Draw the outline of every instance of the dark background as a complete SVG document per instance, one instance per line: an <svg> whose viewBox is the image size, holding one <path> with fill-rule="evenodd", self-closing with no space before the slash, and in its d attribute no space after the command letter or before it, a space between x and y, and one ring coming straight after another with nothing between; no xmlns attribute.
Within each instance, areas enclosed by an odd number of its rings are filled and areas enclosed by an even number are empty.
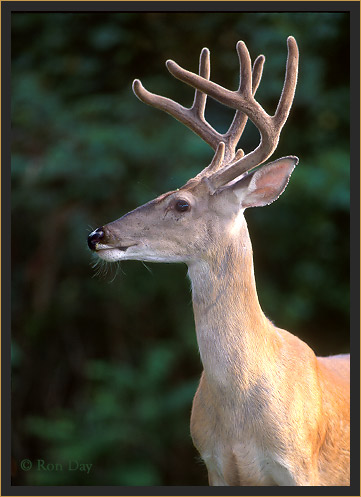
<svg viewBox="0 0 361 497"><path fill-rule="evenodd" d="M169 116L138 102L131 90L132 79L140 78L147 89L191 105L194 91L171 77L163 63L170 57L189 70L197 71L200 50L206 45L211 51L211 79L233 90L237 87L239 67L234 44L243 38L253 58L263 52L267 59L257 98L269 113L274 113L283 84L287 35L296 36L300 51L300 72L294 105L273 159L290 153L301 158L283 197L267 208L251 210L246 214L254 248L255 269L261 305L269 318L308 342L320 356L349 350L349 18L347 13L16 13L12 15L12 419L13 485L207 485L206 471L191 443L189 432L190 408L201 370L194 330L190 291L185 265L160 265L129 262L92 269L94 260L86 245L88 232L166 191L179 187L208 164L213 153L197 136ZM94 464L90 475L74 471L22 471L18 463L25 458L66 465L69 459ZM218 130L225 131L233 114L209 100L207 116ZM258 134L250 125L240 145L248 152L258 144Z"/></svg>

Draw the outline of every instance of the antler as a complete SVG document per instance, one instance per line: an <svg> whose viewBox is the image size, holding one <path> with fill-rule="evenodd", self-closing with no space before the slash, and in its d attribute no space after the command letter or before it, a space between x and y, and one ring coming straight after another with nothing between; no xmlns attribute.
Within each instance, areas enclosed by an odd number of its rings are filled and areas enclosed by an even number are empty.
<svg viewBox="0 0 361 497"><path fill-rule="evenodd" d="M187 126L199 136L216 151L219 144L224 141L225 146L224 155L221 159L230 161L235 155L235 149L248 119L246 115L239 111L237 111L230 127L226 133L222 134L216 131L206 120L204 114L206 104L207 94L196 89L192 107L186 108L170 99L150 92L144 88L140 81L137 78L133 83L133 91L138 98L145 103L168 113ZM209 81L210 73L210 53L207 48L203 48L200 55L199 70L199 77L205 80ZM262 74L263 66L265 58L261 54L255 61L253 69L252 95L257 91ZM171 72L170 68L174 62L169 59L166 63L167 68ZM239 155L244 154L241 150Z"/></svg>
<svg viewBox="0 0 361 497"><path fill-rule="evenodd" d="M290 36L287 41L288 47L288 55L284 85L275 114L271 116L261 107L254 97L261 78L265 56L258 56L252 70L250 55L244 42L239 41L236 47L240 63L240 83L237 91L230 91L209 80L210 71L209 56L209 50L205 48L201 51L199 75L185 70L169 59L166 64L168 69L173 76L195 88L195 97L192 107L188 109L170 99L151 93L144 89L139 80L135 80L133 84L133 90L137 97L144 102L167 112L190 128L211 146L216 152L211 164L200 175L207 174L209 180L214 189L222 186L265 161L277 147L280 133L289 113L293 100L297 81L298 61L298 49L295 39ZM236 110L235 116L230 127L224 135L219 133L203 118L207 95L223 104ZM238 142L246 124L248 117L258 127L261 137L260 144L251 152L245 156L242 150L235 151Z"/></svg>

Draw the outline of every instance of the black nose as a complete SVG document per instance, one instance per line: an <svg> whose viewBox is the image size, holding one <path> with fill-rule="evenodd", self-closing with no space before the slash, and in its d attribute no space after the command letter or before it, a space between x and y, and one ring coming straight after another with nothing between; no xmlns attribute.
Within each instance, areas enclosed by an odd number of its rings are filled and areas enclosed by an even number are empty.
<svg viewBox="0 0 361 497"><path fill-rule="evenodd" d="M104 237L105 234L104 233L103 228L99 228L94 231L88 236L88 245L90 249L94 251L96 248L96 244L101 241Z"/></svg>

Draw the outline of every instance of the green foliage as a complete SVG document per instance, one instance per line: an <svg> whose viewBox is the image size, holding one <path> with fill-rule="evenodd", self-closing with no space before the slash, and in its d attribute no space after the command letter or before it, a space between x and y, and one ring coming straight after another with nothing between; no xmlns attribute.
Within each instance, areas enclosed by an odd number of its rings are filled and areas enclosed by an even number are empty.
<svg viewBox="0 0 361 497"><path fill-rule="evenodd" d="M79 472L47 472L33 471L29 476L29 483L40 485L75 484L128 485L160 485L164 482L159 469L167 458L164 449L171 453L184 443L183 437L188 428L187 416L196 385L195 380L177 381L171 382L171 376L177 366L177 349L174 343L164 343L143 354L136 368L125 363L118 365L98 359L88 361L84 374L86 385L83 398L79 400L76 413L61 408L49 419L37 416L27 418L26 427L28 432L50 443L50 448L47 452L47 461L60 462L65 469L71 461L80 461L94 465L89 474ZM170 421L174 427L170 437L165 428Z"/></svg>
<svg viewBox="0 0 361 497"><path fill-rule="evenodd" d="M66 471L50 472L16 469L13 484L66 485L207 485L204 467L198 464L189 434L189 411L201 368L197 351L189 289L185 267L176 265L149 265L150 273L141 263L129 262L118 267L104 266L96 276L85 240L88 232L168 190L179 187L208 163L212 153L200 139L168 116L140 103L131 92L131 80L139 77L148 89L191 105L193 91L170 76L163 64L170 57L189 70L197 70L199 52L204 45L211 49L212 79L229 88L236 88L239 69L234 47L237 40L244 39L253 57L263 52L267 58L257 98L271 114L275 110L282 85L286 55L286 37L292 33L298 41L301 55L299 81L293 108L280 140L277 157L294 154L301 158L285 194L274 205L246 213L254 247L256 275L261 303L268 317L312 344L320 355L348 350L349 277L349 19L346 13L254 13L15 13L12 18L12 214L13 455L17 463L24 458L60 463L73 459L94 464L90 474ZM210 100L206 115L218 130L226 130L233 114ZM258 144L258 132L249 125L240 144L247 152Z"/></svg>

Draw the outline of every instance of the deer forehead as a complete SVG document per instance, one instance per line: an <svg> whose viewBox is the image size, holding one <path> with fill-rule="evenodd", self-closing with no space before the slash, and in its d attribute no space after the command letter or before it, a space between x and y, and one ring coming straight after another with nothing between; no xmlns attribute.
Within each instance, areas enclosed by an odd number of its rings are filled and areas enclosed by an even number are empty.
<svg viewBox="0 0 361 497"><path fill-rule="evenodd" d="M203 204L208 203L209 194L204 187L197 182L192 182L192 184L187 184L182 187L178 189L167 192L162 194L148 204L152 205L167 209L169 207L178 200L185 200L193 206L197 204Z"/></svg>

